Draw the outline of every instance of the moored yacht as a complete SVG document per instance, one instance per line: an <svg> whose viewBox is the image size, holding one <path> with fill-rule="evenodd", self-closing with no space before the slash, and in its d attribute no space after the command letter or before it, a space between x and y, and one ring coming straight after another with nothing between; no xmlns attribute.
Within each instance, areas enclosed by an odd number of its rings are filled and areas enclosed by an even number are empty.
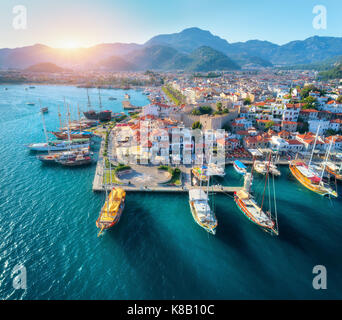
<svg viewBox="0 0 342 320"><path fill-rule="evenodd" d="M211 209L208 202L208 197L205 191L199 188L189 190L189 199L190 209L193 217L196 223L203 228L208 232L214 235L216 234L217 221L216 217L214 213Z"/></svg>

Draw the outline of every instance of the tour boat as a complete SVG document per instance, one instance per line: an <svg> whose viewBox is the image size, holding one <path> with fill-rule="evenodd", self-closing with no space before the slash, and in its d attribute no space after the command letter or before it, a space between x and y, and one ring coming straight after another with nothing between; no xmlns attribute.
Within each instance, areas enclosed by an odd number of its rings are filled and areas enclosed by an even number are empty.
<svg viewBox="0 0 342 320"><path fill-rule="evenodd" d="M194 189L189 189L189 199L190 209L193 217L196 223L203 228L208 232L214 235L216 234L217 221L216 217L214 213L211 209L208 202L208 196L205 191L200 188Z"/></svg>
<svg viewBox="0 0 342 320"><path fill-rule="evenodd" d="M99 236L103 230L108 229L112 227L119 222L121 216L124 209L126 193L124 189L118 187L114 187L108 196L106 196L106 200L101 210L100 215L96 222L96 226L100 229Z"/></svg>
<svg viewBox="0 0 342 320"><path fill-rule="evenodd" d="M342 181L342 165L339 166L339 167L335 164L331 162L327 162L326 165L326 171L333 176L338 180Z"/></svg>
<svg viewBox="0 0 342 320"><path fill-rule="evenodd" d="M88 155L78 154L75 156L69 157L65 159L57 159L56 162L62 165L67 166L78 166L87 165L92 163L92 158Z"/></svg>
<svg viewBox="0 0 342 320"><path fill-rule="evenodd" d="M208 175L217 176L221 176L221 177L225 176L224 164L223 166L221 166L219 165L214 163L210 163L208 166Z"/></svg>
<svg viewBox="0 0 342 320"><path fill-rule="evenodd" d="M84 112L83 113L86 118L86 119L90 120L109 121L110 121L112 117L112 113L110 110L106 110L102 111L102 104L101 100L100 89L98 89L99 91L99 111L95 111L91 106L88 90L88 87L87 89L88 107L88 111Z"/></svg>
<svg viewBox="0 0 342 320"><path fill-rule="evenodd" d="M265 212L263 208L264 206L264 199L267 183L268 182L269 184L268 171L266 175L264 190L261 205L258 204L255 199L250 192L253 177L252 173L246 173L244 179L244 187L240 190L234 193L234 200L236 204L242 213L252 222L260 227L265 231L270 233L274 235L278 235L279 233L278 229L277 214L275 202L275 195L274 200L275 216L273 217L271 213L271 202L269 205L269 209ZM273 192L275 192L274 187L274 182L273 185ZM268 188L269 192L272 189ZM253 167L252 170L253 173Z"/></svg>
<svg viewBox="0 0 342 320"><path fill-rule="evenodd" d="M75 149L88 148L90 144L89 139L75 139L70 141L62 140L53 141L42 143L33 143L28 145L27 147L32 151L44 152L55 151L61 151L71 149Z"/></svg>
<svg viewBox="0 0 342 320"><path fill-rule="evenodd" d="M91 138L93 135L93 133L92 132L84 131L70 131L70 138L73 139ZM59 132L51 132L52 134L56 136L57 139L64 140L69 139L68 132L66 131L61 131Z"/></svg>
<svg viewBox="0 0 342 320"><path fill-rule="evenodd" d="M323 163L323 168L320 173L320 177L317 170L315 170L311 164L316 143L318 137L319 127L318 127L310 159L308 164L303 160L298 160L296 159L289 162L289 167L290 171L295 178L304 186L310 190L320 195L325 196L330 196L337 197L337 192L331 188L329 184L323 182L323 178L327 165L326 165L329 155L331 147L331 143L326 155L325 160Z"/></svg>
<svg viewBox="0 0 342 320"><path fill-rule="evenodd" d="M38 157L36 158L45 163L59 163L60 160L64 161L68 159L74 158L78 155L87 156L89 156L93 153L90 153L89 148L82 148L84 149L79 149L68 151L59 152L46 154L42 154L37 156Z"/></svg>
<svg viewBox="0 0 342 320"><path fill-rule="evenodd" d="M41 109L42 114L43 113L47 113L48 111L48 107L44 107L42 108Z"/></svg>
<svg viewBox="0 0 342 320"><path fill-rule="evenodd" d="M200 181L208 181L207 168L208 167L203 166L201 167L194 167L192 170L193 175Z"/></svg>
<svg viewBox="0 0 342 320"><path fill-rule="evenodd" d="M259 173L264 175L267 173L267 169L268 163L267 161L255 161L254 166L254 170ZM269 165L269 173L275 176L280 176L281 174L281 173L277 168L275 164L271 163Z"/></svg>
<svg viewBox="0 0 342 320"><path fill-rule="evenodd" d="M236 160L233 162L233 166L237 173L242 174L240 175L245 175L247 172L246 167L243 163L238 160Z"/></svg>
<svg viewBox="0 0 342 320"><path fill-rule="evenodd" d="M336 191L332 189L329 185L323 182L322 178L317 175L316 171L314 171L302 160L292 160L289 165L289 169L293 176L304 186L310 190L323 196L331 195L332 196L337 197Z"/></svg>
<svg viewBox="0 0 342 320"><path fill-rule="evenodd" d="M34 106L36 104L32 102L27 102L26 105L30 106Z"/></svg>

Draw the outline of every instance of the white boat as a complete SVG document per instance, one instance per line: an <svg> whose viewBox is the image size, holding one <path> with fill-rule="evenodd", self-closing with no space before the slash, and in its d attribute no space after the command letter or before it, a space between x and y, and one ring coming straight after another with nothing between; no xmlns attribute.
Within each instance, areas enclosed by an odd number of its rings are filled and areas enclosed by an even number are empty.
<svg viewBox="0 0 342 320"><path fill-rule="evenodd" d="M254 166L254 170L259 173L264 175L268 172L267 171L269 165L269 173L275 176L280 176L281 174L281 172L277 169L276 165L271 162L270 163L267 161L255 161Z"/></svg>
<svg viewBox="0 0 342 320"><path fill-rule="evenodd" d="M221 177L225 176L225 167L224 165L220 166L220 165L214 163L210 163L208 166L208 175L213 176L221 176Z"/></svg>
<svg viewBox="0 0 342 320"><path fill-rule="evenodd" d="M242 174L240 175L245 175L247 173L247 169L245 165L243 163L238 160L237 160L233 162L233 166L237 173Z"/></svg>
<svg viewBox="0 0 342 320"><path fill-rule="evenodd" d="M214 235L216 234L217 221L216 217L214 213L211 209L208 202L208 197L205 191L199 188L189 190L189 202L192 215L196 223L203 228L208 232Z"/></svg>
<svg viewBox="0 0 342 320"><path fill-rule="evenodd" d="M74 139L76 140L66 141L54 141L42 143L33 143L28 145L27 147L32 151L42 152L57 151L61 151L73 149L89 148L90 144L89 139Z"/></svg>

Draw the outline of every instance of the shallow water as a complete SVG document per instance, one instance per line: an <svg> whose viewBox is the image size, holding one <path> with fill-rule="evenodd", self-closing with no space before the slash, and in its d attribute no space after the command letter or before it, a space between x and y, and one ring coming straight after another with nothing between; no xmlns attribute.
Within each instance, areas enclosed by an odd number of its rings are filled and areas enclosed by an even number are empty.
<svg viewBox="0 0 342 320"><path fill-rule="evenodd" d="M91 190L95 166L80 168L67 168L43 165L23 145L44 140L38 100L50 109L45 118L48 130L54 130L58 125L57 104L63 113L63 95L72 106L71 113L75 119L77 102L82 110L86 109L86 89L63 86L40 86L26 91L23 85L13 85L5 92L3 84L0 88L0 186L0 299L9 299L199 299L342 298L342 198L332 200L323 198L307 190L291 177L288 168L282 167L282 176L275 179L280 233L279 237L273 237L257 228L242 215L231 198L225 195L214 195L215 209L219 223L216 236L209 235L194 222L189 209L187 194L131 193L127 194L125 210L118 225L98 238L95 223L104 200L104 194L95 194ZM121 102L126 91L120 90L102 90L102 101L105 108L118 112L122 111ZM327 269L329 289L317 291L312 288L312 270L315 265L324 265ZM11 271L18 264L23 264L27 270L27 290L14 290L12 284ZM242 185L242 178L230 166L224 179L217 178L217 184ZM128 90L133 105L144 105L148 101L142 93ZM263 179L256 176L253 187L257 195L263 190ZM92 104L98 105L97 91L93 88L90 92ZM108 101L109 96L118 97L117 101ZM27 106L26 102L35 102L36 106Z"/></svg>

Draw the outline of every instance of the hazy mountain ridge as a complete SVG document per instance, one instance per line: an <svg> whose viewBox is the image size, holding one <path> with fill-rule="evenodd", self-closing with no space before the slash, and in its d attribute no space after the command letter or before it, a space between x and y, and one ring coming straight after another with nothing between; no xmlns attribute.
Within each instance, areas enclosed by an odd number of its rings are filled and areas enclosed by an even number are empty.
<svg viewBox="0 0 342 320"><path fill-rule="evenodd" d="M127 56L126 60L120 58L122 63L131 64L132 68L127 70L159 70L163 71L172 70L181 70L202 72L217 70L237 70L241 67L238 65L224 54L212 48L204 46L198 48L189 54L179 52L175 49L168 46L158 45L153 45L133 52ZM117 68L107 68L107 70L118 71ZM99 64L100 68L104 67L104 62L100 62Z"/></svg>
<svg viewBox="0 0 342 320"><path fill-rule="evenodd" d="M13 49L0 49L0 68L26 68L34 64L47 62L54 63L64 68L92 68L108 58L112 64L117 56L117 67L126 65L132 69L135 61L139 61L139 55L142 57L146 54L145 50L159 46L164 47L162 54L154 52L159 60L154 62L152 54L150 61L140 58L142 65L134 67L139 68L156 65L162 69L166 69L174 65L185 68L189 62L189 54L201 47L206 46L224 54L242 66L247 65L269 66L273 65L288 65L316 63L342 54L342 37L322 37L314 36L304 40L296 40L283 45L274 44L268 41L254 40L243 42L230 43L226 40L198 28L188 28L178 33L159 35L152 38L144 44L127 43L114 43L100 44L92 47L75 50L56 49L41 44ZM162 60L169 55L169 59Z"/></svg>

